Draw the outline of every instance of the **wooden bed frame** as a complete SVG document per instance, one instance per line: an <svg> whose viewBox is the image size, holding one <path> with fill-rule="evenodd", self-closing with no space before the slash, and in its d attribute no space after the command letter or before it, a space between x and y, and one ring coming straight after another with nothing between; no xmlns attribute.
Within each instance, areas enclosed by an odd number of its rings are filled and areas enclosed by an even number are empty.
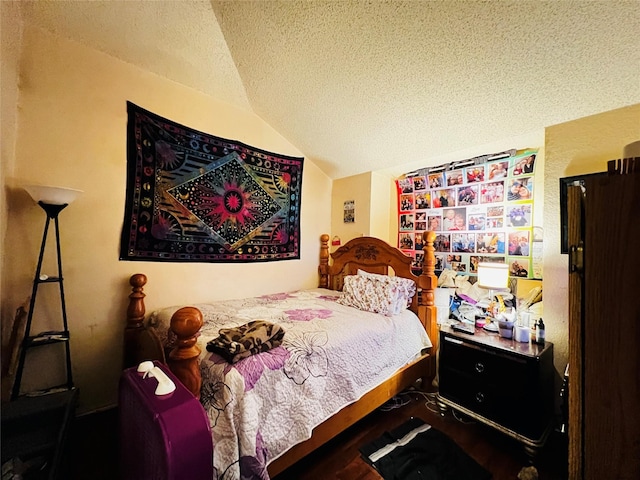
<svg viewBox="0 0 640 480"><path fill-rule="evenodd" d="M391 398L421 378L423 386L430 384L436 373L436 356L438 337L437 317L434 296L437 280L434 272L435 262L433 242L436 236L435 232L424 232L424 264L422 273L417 277L411 270L412 258L382 240L371 237L359 237L348 242L329 255L329 235L323 234L321 238L319 273L319 287L341 291L344 275L355 274L360 269L373 273L386 274L390 273L415 280L419 291L414 297L410 309L416 313L425 328L433 345L419 358L400 369L390 378L316 427L311 438L294 446L269 464L268 471L272 478L377 408ZM176 347L166 353L152 327L145 327L144 286L148 280L144 274L135 274L130 277L132 292L129 296L129 301L124 339L124 368L132 367L144 360L157 360L167 363L171 370L194 395L199 398L201 382L198 360L200 349L196 344L197 335L203 323L202 314L196 307L182 307L171 318L171 329L177 337Z"/></svg>

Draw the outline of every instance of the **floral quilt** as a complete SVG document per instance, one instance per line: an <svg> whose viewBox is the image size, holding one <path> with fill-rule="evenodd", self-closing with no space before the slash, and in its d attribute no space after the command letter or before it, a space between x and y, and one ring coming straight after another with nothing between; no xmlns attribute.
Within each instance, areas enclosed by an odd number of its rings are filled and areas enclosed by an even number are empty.
<svg viewBox="0 0 640 480"><path fill-rule="evenodd" d="M409 310L388 317L336 303L341 293L321 288L238 300L232 300L196 305L203 313L204 323L199 340L202 379L201 401L210 419L214 445L214 471L216 479L233 480L256 478L268 480L267 465L297 443L310 438L313 428L387 379L398 369L413 359L431 343L417 316ZM286 332L280 346L231 364L217 354L206 351L206 342L218 336L219 329L240 326L253 320L263 320L281 325ZM161 336L166 335L171 315L180 307L176 306L152 313L151 323L156 325Z"/></svg>

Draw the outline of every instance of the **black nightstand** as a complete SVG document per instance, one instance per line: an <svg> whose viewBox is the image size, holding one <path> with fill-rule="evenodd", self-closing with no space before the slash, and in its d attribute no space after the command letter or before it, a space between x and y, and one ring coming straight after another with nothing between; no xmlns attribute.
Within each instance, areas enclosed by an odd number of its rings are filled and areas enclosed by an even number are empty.
<svg viewBox="0 0 640 480"><path fill-rule="evenodd" d="M553 426L554 386L553 345L547 341L544 345L517 342L477 328L474 335L453 331L449 326L442 326L440 334L439 382L438 404L443 415L449 407L459 411L514 438L523 443L525 450L532 460L543 446Z"/></svg>
<svg viewBox="0 0 640 480"><path fill-rule="evenodd" d="M1 458L2 464L12 459L19 458L21 462L32 463L33 467L23 474L22 479L51 479L65 478L65 458L68 433L74 418L78 395L78 390L74 388L53 393L49 393L38 396L22 396L1 405Z"/></svg>

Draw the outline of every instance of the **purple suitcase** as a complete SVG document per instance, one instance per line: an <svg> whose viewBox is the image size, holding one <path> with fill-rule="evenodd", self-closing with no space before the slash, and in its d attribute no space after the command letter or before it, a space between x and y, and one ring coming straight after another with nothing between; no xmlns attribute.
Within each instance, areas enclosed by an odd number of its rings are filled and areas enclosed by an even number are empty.
<svg viewBox="0 0 640 480"><path fill-rule="evenodd" d="M119 391L120 470L122 480L213 480L213 446L209 420L201 404L177 379L166 366L158 362L153 362L176 384L176 390L169 394L160 396L155 395L155 390L158 384L157 380L151 377L143 378L143 373L138 373L135 367L124 370L120 380Z"/></svg>

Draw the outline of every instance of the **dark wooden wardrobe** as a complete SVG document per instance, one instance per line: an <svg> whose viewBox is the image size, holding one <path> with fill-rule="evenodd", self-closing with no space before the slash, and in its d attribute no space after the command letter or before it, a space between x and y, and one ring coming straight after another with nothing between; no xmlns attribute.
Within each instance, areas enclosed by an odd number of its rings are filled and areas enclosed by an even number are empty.
<svg viewBox="0 0 640 480"><path fill-rule="evenodd" d="M640 158L610 161L608 172L584 176L583 187L567 187L569 265L569 476L570 480L613 479L640 479Z"/></svg>

